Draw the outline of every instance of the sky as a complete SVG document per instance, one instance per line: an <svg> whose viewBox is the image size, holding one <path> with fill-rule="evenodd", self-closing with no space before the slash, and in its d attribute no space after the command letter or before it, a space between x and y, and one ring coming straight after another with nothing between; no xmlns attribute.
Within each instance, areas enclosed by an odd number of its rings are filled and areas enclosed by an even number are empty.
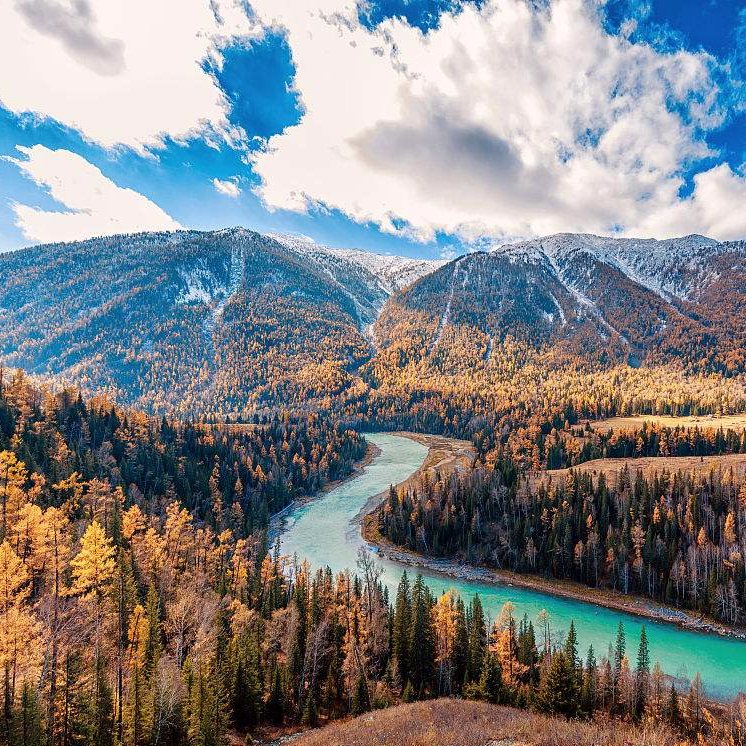
<svg viewBox="0 0 746 746"><path fill-rule="evenodd" d="M728 0L232 0L9 0L0 4L0 218L0 250L139 230L212 229L240 225L257 230L304 234L324 244L423 257L449 256L493 243L566 231L659 238L698 233L722 240L746 239L746 5Z"/></svg>

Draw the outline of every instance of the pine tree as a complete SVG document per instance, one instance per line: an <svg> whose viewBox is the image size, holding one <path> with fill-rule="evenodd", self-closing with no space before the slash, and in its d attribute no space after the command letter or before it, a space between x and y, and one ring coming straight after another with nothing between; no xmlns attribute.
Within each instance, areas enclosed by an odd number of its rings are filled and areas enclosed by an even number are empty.
<svg viewBox="0 0 746 746"><path fill-rule="evenodd" d="M597 665L594 650L592 644L588 650L583 678L583 683L581 699L581 707L584 714L588 715L592 715L596 706L598 674Z"/></svg>
<svg viewBox="0 0 746 746"><path fill-rule="evenodd" d="M578 654L578 646L577 635L574 623L574 620L571 620L569 631L565 643L564 650L568 661L575 670L579 667Z"/></svg>
<svg viewBox="0 0 746 746"><path fill-rule="evenodd" d="M353 696L352 705L352 715L359 715L369 710L370 706L368 695L368 687L362 674L358 676Z"/></svg>
<svg viewBox="0 0 746 746"><path fill-rule="evenodd" d="M417 698L422 698L432 683L434 667L435 649L433 630L431 618L431 600L429 591L422 576L418 574L412 589L412 612L409 641L410 660L409 665L409 678L412 683Z"/></svg>
<svg viewBox="0 0 746 746"><path fill-rule="evenodd" d="M578 694L576 673L564 651L558 651L553 654L549 665L541 679L537 702L539 709L543 712L550 714L561 714L567 717L573 717L577 715L579 698Z"/></svg>
<svg viewBox="0 0 746 746"><path fill-rule="evenodd" d="M499 702L501 698L503 688L502 679L502 670L499 661L491 652L487 652L484 657L483 667L479 683L479 688L482 696L485 700L495 704Z"/></svg>
<svg viewBox="0 0 746 746"><path fill-rule="evenodd" d="M478 593L472 599L468 616L469 635L468 642L468 652L466 680L470 682L479 680L483 666L483 659L486 651L487 641L487 629L482 605Z"/></svg>
<svg viewBox="0 0 746 746"><path fill-rule="evenodd" d="M285 699L279 667L276 664L273 670L269 696L265 708L266 714L270 722L276 725L283 724L285 713Z"/></svg>
<svg viewBox="0 0 746 746"><path fill-rule="evenodd" d="M396 662L398 679L403 690L409 679L409 641L411 622L411 603L409 582L406 570L402 575L397 591L394 614L392 642L392 652Z"/></svg>
<svg viewBox="0 0 746 746"><path fill-rule="evenodd" d="M679 704L678 695L674 685L672 681L665 712L667 721L673 726L678 726L681 720L680 708Z"/></svg>
<svg viewBox="0 0 746 746"><path fill-rule="evenodd" d="M646 630L643 624L640 639L635 676L635 688L633 713L635 717L639 719L643 715L647 701L650 681L650 662L648 644Z"/></svg>

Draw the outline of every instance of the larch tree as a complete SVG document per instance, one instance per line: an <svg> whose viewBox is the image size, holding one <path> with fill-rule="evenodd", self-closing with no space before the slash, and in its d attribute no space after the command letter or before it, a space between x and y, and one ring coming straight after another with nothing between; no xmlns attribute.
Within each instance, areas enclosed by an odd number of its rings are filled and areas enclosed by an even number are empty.
<svg viewBox="0 0 746 746"><path fill-rule="evenodd" d="M71 593L78 596L85 601L93 601L95 613L94 624L94 708L96 728L104 731L112 715L111 690L105 676L101 653L101 637L103 602L116 570L115 551L112 541L107 537L101 525L95 520L87 528L82 538L80 551L71 561L73 580Z"/></svg>

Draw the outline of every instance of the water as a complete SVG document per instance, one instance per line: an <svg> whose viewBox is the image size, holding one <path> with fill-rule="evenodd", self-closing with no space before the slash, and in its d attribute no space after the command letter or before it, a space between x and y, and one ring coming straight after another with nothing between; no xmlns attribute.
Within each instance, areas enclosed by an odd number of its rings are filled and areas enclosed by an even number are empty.
<svg viewBox="0 0 746 746"><path fill-rule="evenodd" d="M627 638L627 653L634 667L641 626L645 625L650 645L651 661L659 661L666 673L688 680L699 670L707 695L721 699L729 699L746 689L746 641L680 629L674 625L647 620L582 602L557 598L543 593L506 585L456 579L432 571L422 570L434 595L453 588L466 600L478 592L488 615L495 619L506 601L514 603L514 615L521 618L525 612L535 622L538 613L544 608L549 614L553 637L561 640L573 619L578 632L582 657L592 642L598 659L607 653L609 644L613 642L619 622L623 622ZM305 557L314 568L330 566L334 572L347 568L355 570L358 548L364 543L353 520L368 498L407 478L421 465L427 453L427 448L407 438L381 434L366 435L382 452L361 474L296 510L288 516L281 538L282 553ZM394 592L404 568L412 575L413 568L379 557L385 584Z"/></svg>

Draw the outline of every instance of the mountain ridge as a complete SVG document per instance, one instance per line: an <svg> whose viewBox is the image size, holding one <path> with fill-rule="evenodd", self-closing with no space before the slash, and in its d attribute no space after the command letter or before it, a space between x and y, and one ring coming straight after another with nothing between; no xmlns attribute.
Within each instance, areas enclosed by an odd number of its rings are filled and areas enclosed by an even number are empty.
<svg viewBox="0 0 746 746"><path fill-rule="evenodd" d="M402 391L440 392L462 386L476 395L517 382L529 369L594 371L663 366L674 376L717 375L740 380L746 370L746 336L740 320L746 310L746 243L717 241L698 235L666 240L609 238L587 234L561 234L500 245L450 260L422 260L327 247L301 236L260 234L241 227L218 230L141 233L38 246L0 255L0 363L110 394L149 409L182 415L241 418L267 407L337 408L352 414Z"/></svg>

